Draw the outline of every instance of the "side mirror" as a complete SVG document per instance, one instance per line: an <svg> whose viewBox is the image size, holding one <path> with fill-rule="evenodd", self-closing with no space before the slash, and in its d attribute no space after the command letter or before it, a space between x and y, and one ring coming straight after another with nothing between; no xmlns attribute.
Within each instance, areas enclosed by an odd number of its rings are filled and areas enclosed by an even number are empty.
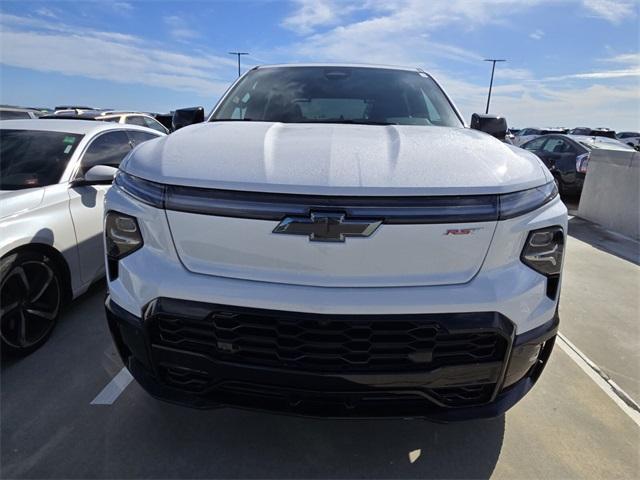
<svg viewBox="0 0 640 480"><path fill-rule="evenodd" d="M74 186L92 185L101 184L111 184L116 173L117 173L118 169L114 167L105 165L95 165L88 170L84 175L84 177L76 180L71 184Z"/></svg>
<svg viewBox="0 0 640 480"><path fill-rule="evenodd" d="M504 141L507 131L507 120L503 117L486 114L482 114L474 113L471 119L471 123L470 127L473 129L479 130L489 134L500 140Z"/></svg>
<svg viewBox="0 0 640 480"><path fill-rule="evenodd" d="M204 122L204 107L190 107L192 108L187 108L175 110L172 121L172 130L176 130L192 124L200 123Z"/></svg>

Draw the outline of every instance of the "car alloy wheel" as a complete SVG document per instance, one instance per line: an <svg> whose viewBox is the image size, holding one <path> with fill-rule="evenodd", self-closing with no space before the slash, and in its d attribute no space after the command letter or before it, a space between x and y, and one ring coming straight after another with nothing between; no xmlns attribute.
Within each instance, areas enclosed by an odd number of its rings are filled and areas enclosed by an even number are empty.
<svg viewBox="0 0 640 480"><path fill-rule="evenodd" d="M4 347L11 351L18 352L28 352L38 347L48 337L56 323L61 303L61 291L58 276L45 256L40 259L32 259L14 263L3 277L0 284L0 335Z"/></svg>

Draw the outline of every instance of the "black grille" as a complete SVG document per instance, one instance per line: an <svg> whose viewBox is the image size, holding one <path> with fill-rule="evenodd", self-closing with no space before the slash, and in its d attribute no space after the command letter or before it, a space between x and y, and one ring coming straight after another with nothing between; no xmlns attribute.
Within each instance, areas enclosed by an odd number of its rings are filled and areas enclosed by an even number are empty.
<svg viewBox="0 0 640 480"><path fill-rule="evenodd" d="M289 390L271 386L237 381L225 381L215 387L220 400L239 405L248 404L258 401L264 407L266 402L280 402L280 405L271 405L279 410L302 410L313 407L313 404L321 405L325 408L332 405L334 409L343 409L355 414L359 410L374 408L383 408L388 413L398 407L407 412L413 409L421 414L437 405L448 407L460 407L480 404L489 401L495 387L494 384L427 389L423 392L406 392L402 393L385 391L349 392L313 392L298 390ZM215 383L205 373L179 367L165 365L160 369L166 383L174 387L197 394L203 393Z"/></svg>
<svg viewBox="0 0 640 480"><path fill-rule="evenodd" d="M201 393L207 389L210 385L211 379L207 372L200 371L173 365L160 365L158 369L165 382L175 387L194 393Z"/></svg>
<svg viewBox="0 0 640 480"><path fill-rule="evenodd" d="M348 320L341 316L296 314L288 312L219 310L197 318L163 314L155 316L149 323L153 343L206 354L210 357L235 363L311 371L334 372L430 370L439 367L482 362L503 361L509 342L497 331L457 331L445 328L430 316L349 316ZM451 394L444 392L440 394L444 398Z"/></svg>
<svg viewBox="0 0 640 480"><path fill-rule="evenodd" d="M446 406L460 406L471 405L484 402L489 400L495 388L495 384L484 384L480 385L476 385L453 387L437 388L428 390L430 396L440 403Z"/></svg>

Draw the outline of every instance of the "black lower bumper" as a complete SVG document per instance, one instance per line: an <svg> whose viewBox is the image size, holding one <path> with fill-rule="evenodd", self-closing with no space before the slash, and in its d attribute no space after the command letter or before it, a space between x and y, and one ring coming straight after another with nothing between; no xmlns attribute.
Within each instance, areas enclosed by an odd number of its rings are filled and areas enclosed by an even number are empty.
<svg viewBox="0 0 640 480"><path fill-rule="evenodd" d="M495 417L505 412L530 390L545 366L552 350L558 325L557 315L545 324L522 335L515 335L515 326L505 317L496 313L424 315L360 316L328 316L254 310L161 298L147 306L143 319L133 315L107 298L106 309L108 323L120 356L138 382L153 396L166 401L196 408L230 406L317 417L416 417L442 421ZM330 339L338 344L339 350L326 351Z"/></svg>

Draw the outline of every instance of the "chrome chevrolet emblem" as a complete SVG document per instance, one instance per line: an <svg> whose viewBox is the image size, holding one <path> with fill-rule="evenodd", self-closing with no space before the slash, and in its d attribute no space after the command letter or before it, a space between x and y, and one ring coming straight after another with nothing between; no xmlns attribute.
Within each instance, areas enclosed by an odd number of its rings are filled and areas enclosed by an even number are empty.
<svg viewBox="0 0 640 480"><path fill-rule="evenodd" d="M312 212L310 217L287 217L280 222L272 232L278 234L307 235L310 241L339 242L344 242L346 237L368 237L377 229L383 220L361 219L351 219L345 218L345 213L321 212Z"/></svg>

